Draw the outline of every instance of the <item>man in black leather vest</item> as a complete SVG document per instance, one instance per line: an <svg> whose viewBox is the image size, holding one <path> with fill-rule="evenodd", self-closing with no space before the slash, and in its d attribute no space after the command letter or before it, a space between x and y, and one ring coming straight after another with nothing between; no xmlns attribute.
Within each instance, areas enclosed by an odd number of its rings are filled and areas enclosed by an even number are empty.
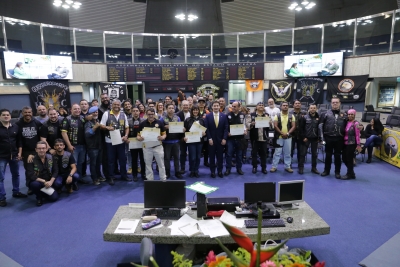
<svg viewBox="0 0 400 267"><path fill-rule="evenodd" d="M335 177L339 179L342 159L341 161L341 156L343 148L344 136L344 128L343 126L345 118L343 114L340 113L340 100L336 97L332 97L331 102L331 109L325 113L320 115L320 122L319 126L321 139L325 144L325 150L326 154L325 161L325 167L323 172L320 176L326 176L330 174L330 172L332 161L332 155L334 155L335 167Z"/></svg>

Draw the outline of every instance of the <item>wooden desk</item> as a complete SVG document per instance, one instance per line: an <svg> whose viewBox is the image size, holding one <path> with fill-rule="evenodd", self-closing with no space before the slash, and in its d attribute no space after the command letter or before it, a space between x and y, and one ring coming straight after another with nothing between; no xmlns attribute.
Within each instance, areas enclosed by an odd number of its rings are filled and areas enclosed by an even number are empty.
<svg viewBox="0 0 400 267"><path fill-rule="evenodd" d="M214 244L217 242L210 237L202 234L190 237L184 236L170 236L170 229L166 226L159 228L146 230L142 230L140 222L133 234L118 234L114 233L119 223L122 218L140 218L142 213L143 209L139 208L132 208L128 206L120 206L103 234L104 241L117 242L121 242L140 243L143 238L147 237L151 239L153 243L158 244ZM270 228L263 228L261 239L265 241L269 239L276 240L280 240L290 238L298 238L321 235L325 235L330 233L330 226L305 202L299 203L298 210L287 210L282 217L286 218L290 216L294 219L292 224L286 223L286 227ZM240 228L255 242L256 241L257 229ZM227 244L236 242L229 236L222 236L218 237L221 242ZM190 211L193 218L196 218L196 211ZM162 220L163 225L167 220ZM172 225L170 220L168 225Z"/></svg>

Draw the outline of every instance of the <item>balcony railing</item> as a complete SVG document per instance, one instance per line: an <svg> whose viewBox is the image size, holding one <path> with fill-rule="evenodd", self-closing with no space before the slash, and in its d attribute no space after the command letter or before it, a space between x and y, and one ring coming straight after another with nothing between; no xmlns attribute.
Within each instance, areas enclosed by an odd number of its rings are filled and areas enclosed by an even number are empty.
<svg viewBox="0 0 400 267"><path fill-rule="evenodd" d="M303 53L344 52L345 57L373 54L389 53L400 51L400 9L374 15L342 21L297 28L247 32L207 34L158 34L102 31L64 27L26 21L5 17L0 17L0 50L51 55L70 55L74 62L115 63L167 63L171 64L188 63L218 63L282 61L285 55L299 54Z"/></svg>

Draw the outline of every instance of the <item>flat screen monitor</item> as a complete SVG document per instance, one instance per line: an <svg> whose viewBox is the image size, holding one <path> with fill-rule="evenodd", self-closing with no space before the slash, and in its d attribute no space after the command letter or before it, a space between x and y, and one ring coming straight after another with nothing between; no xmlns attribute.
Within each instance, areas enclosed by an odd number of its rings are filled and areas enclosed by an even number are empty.
<svg viewBox="0 0 400 267"><path fill-rule="evenodd" d="M160 208L164 209L175 208L185 208L186 198L186 183L185 179L180 181L144 181L144 208Z"/></svg>
<svg viewBox="0 0 400 267"><path fill-rule="evenodd" d="M335 76L342 76L344 72L343 71L343 52L335 52L333 53L305 54L299 54L295 55L285 56L284 61L284 76L297 78L304 77L312 77Z"/></svg>
<svg viewBox="0 0 400 267"><path fill-rule="evenodd" d="M303 180L294 180L292 181L284 181L278 182L278 205L291 205L294 203L296 203L304 201L304 185L305 181Z"/></svg>
<svg viewBox="0 0 400 267"><path fill-rule="evenodd" d="M51 79L73 79L72 64L72 58L69 56L61 56L45 55L20 53L5 51L4 54L4 79L42 79L46 80Z"/></svg>
<svg viewBox="0 0 400 267"><path fill-rule="evenodd" d="M259 183L244 183L244 199L245 203L249 203L249 204L261 202L264 203L274 203L276 200L276 183L274 182L263 182Z"/></svg>

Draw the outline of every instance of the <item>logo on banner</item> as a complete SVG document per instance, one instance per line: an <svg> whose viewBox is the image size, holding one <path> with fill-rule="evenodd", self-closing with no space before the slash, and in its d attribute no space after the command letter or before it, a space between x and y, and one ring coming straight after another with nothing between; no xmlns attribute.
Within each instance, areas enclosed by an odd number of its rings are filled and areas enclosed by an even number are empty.
<svg viewBox="0 0 400 267"><path fill-rule="evenodd" d="M351 79L345 79L341 81L340 81L338 85L338 90L344 93L348 93L349 92L354 88L355 82Z"/></svg>
<svg viewBox="0 0 400 267"><path fill-rule="evenodd" d="M258 87L260 83L260 81L250 81L249 83L251 88L255 89L258 88Z"/></svg>
<svg viewBox="0 0 400 267"><path fill-rule="evenodd" d="M212 94L214 98L217 98L218 96L218 92L220 89L221 88L213 84L204 84L197 88L197 91L200 91L202 96L206 96L207 95Z"/></svg>
<svg viewBox="0 0 400 267"><path fill-rule="evenodd" d="M287 101L287 99L291 96L292 90L292 83L290 83L283 81L278 81L280 82L272 83L272 86L271 93L274 99L279 102L283 101Z"/></svg>
<svg viewBox="0 0 400 267"><path fill-rule="evenodd" d="M320 93L320 88L318 88L318 82L309 84L308 82L304 81L302 81L301 84L301 91L302 95L300 99L298 100L302 101L303 99L307 99L307 100L311 99L313 103L314 101L315 103L313 96L315 92ZM308 100L307 102L309 102Z"/></svg>
<svg viewBox="0 0 400 267"><path fill-rule="evenodd" d="M57 110L61 107L65 108L70 106L69 93L69 89L68 82L64 81L45 81L45 82L33 80L28 82L28 86L30 90L30 98L32 106L35 109L32 111L36 112L36 108L40 105L44 105L46 108L53 107Z"/></svg>

